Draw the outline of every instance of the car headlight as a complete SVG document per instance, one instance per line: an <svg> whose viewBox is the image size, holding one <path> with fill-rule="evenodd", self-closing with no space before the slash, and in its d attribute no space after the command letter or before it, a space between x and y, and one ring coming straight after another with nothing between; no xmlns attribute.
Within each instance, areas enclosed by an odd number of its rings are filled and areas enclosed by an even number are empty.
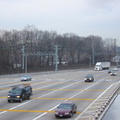
<svg viewBox="0 0 120 120"><path fill-rule="evenodd" d="M8 98L10 97L9 95Z"/></svg>
<svg viewBox="0 0 120 120"><path fill-rule="evenodd" d="M89 79L92 80L92 78Z"/></svg>
<svg viewBox="0 0 120 120"><path fill-rule="evenodd" d="M20 96L15 96L18 98L20 98Z"/></svg>

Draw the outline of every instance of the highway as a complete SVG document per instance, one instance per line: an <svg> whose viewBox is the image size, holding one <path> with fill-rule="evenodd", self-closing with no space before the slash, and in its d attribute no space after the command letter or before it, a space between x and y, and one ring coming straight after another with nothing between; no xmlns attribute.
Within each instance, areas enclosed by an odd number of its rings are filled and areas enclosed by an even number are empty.
<svg viewBox="0 0 120 120"><path fill-rule="evenodd" d="M54 120L58 120L62 118L57 118L54 115L55 108L62 102L67 101L72 101L76 103L77 107L77 113L72 116L72 118L63 118L61 119L64 120L68 119L70 120L74 120L98 97L112 84L118 81L119 81L120 76L120 72L118 70L117 75L118 76L111 76L108 74L108 70L98 71L91 70L87 69L80 69L82 70L77 69L79 70L74 70L53 72L33 73L28 73L32 76L32 80L28 82L21 82L20 79L22 75L12 75L0 76L0 119L3 120ZM8 103L7 100L7 96L8 92L11 88L12 85L22 84L24 83L30 83L33 89L33 94L30 99L31 100L25 100L22 102L16 102ZM95 81L93 82L84 82L84 79L86 75L87 75L90 74L94 75Z"/></svg>

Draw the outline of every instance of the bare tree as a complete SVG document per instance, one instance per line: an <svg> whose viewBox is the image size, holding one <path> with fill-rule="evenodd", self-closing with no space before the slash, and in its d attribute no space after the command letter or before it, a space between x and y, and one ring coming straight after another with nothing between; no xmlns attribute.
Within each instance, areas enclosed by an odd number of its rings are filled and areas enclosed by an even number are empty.
<svg viewBox="0 0 120 120"><path fill-rule="evenodd" d="M112 59L115 55L116 50L115 41L114 39L108 39L104 41L103 40L100 36L97 36L91 35L87 37L81 37L73 33L66 33L62 35L58 35L55 31L46 31L38 30L35 26L31 26L27 25L24 29L20 31L16 30L6 31L0 31L0 68L7 69L14 69L16 68L18 64L22 64L22 60L23 52L24 52L27 57L27 63L28 69L31 68L37 67L41 68L45 67L49 67L51 63L54 64L55 60L55 45L58 45L58 55L59 65L62 65L62 62L67 62L73 65L77 63L81 63L87 64L90 62L94 64L95 62L100 61L112 61ZM22 48L24 48L24 46L26 50L22 52Z"/></svg>

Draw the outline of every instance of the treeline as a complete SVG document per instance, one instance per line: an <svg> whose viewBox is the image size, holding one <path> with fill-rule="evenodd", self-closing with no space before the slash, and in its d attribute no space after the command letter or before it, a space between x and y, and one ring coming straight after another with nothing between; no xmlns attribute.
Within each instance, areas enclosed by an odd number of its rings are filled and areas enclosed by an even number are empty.
<svg viewBox="0 0 120 120"><path fill-rule="evenodd" d="M46 31L38 30L36 27L32 26L28 26L21 30L11 30L9 31L5 30L1 30L0 33L0 73L2 73L2 71L7 71L11 70L22 69L23 65L23 62L25 66L25 64L24 57L22 57L27 55L27 66L28 70L32 68L39 68L50 67L55 65L56 57L55 58L56 48L55 50L57 44L58 47L58 62L59 66L81 64L93 64L97 62L98 61L112 61L112 59L115 55L116 44L116 40L114 39L109 39L103 40L102 37L98 36L91 35L86 37L82 37L77 35L73 33L57 34L57 32L55 31Z"/></svg>

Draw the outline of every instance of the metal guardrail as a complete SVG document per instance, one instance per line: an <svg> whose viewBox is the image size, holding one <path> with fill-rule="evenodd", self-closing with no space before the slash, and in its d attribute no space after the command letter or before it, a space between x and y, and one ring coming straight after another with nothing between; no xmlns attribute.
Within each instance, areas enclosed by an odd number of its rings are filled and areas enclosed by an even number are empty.
<svg viewBox="0 0 120 120"><path fill-rule="evenodd" d="M120 86L120 82L117 82L113 84L107 89L95 100L78 116L75 120L99 120L102 118L100 117L104 115L102 114L105 114L105 110L109 108L108 107L111 103L112 102L116 95L116 93Z"/></svg>

